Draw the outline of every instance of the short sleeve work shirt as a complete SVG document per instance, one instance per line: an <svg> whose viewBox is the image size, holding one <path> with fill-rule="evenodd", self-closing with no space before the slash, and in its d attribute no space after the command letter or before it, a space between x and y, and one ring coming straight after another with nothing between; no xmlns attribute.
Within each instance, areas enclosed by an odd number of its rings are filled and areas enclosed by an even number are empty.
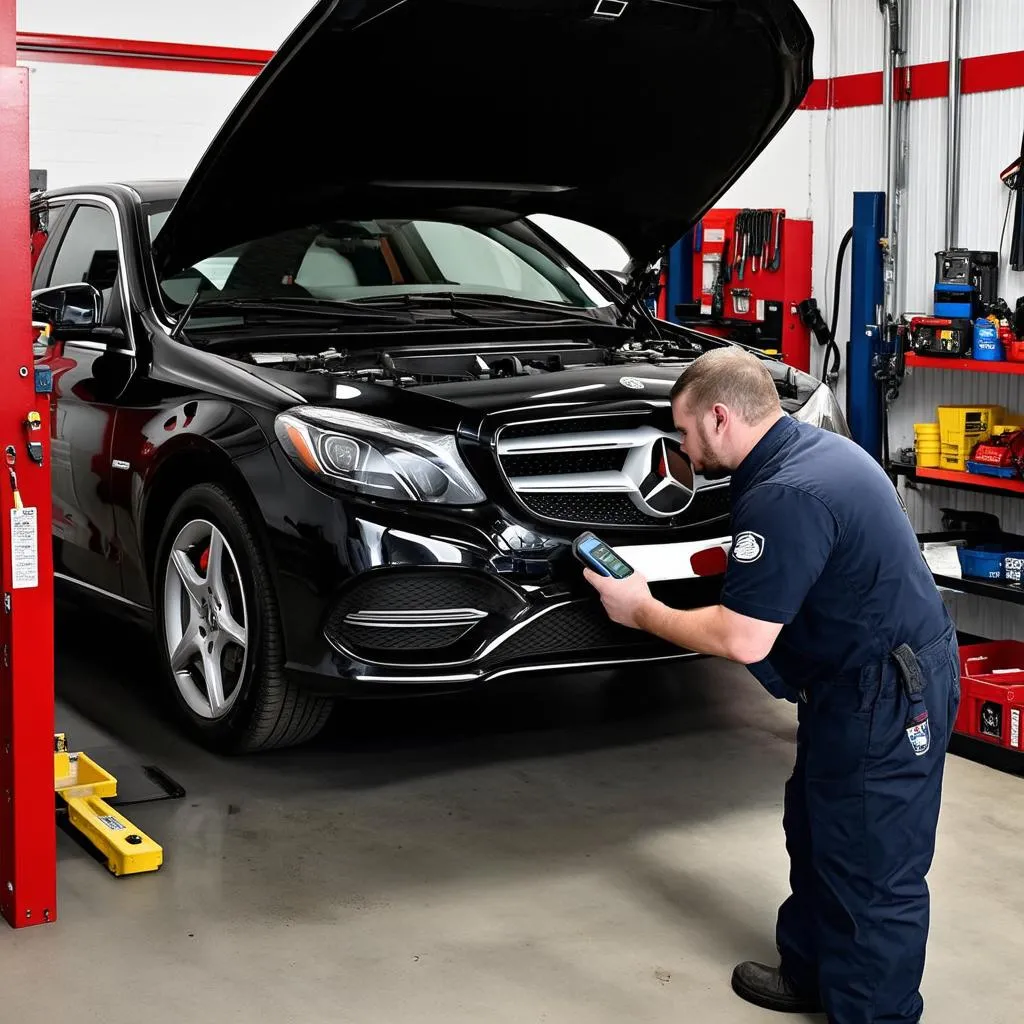
<svg viewBox="0 0 1024 1024"><path fill-rule="evenodd" d="M789 696L808 684L856 670L882 659L903 641L916 647L938 636L949 620L909 520L893 486L879 465L859 446L842 436L785 416L773 425L732 476L732 546L722 594L722 605L742 615L784 625L768 660L750 669L776 696Z"/></svg>

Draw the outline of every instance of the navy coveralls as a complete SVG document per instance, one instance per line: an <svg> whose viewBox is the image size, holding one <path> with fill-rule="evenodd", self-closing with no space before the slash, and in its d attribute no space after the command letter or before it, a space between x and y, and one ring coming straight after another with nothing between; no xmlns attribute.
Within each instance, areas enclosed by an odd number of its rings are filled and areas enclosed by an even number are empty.
<svg viewBox="0 0 1024 1024"><path fill-rule="evenodd" d="M909 520L886 474L860 447L840 436L786 417L775 424L732 475L733 540L721 603L740 614L785 625L767 659L749 668L770 693L798 704L797 762L785 790L784 826L790 862L791 895L778 911L777 938L783 973L804 993L820 992L831 1024L913 1024L924 1011L920 992L929 920L929 894L925 878L933 857L945 752L961 695L956 632L922 556Z"/></svg>

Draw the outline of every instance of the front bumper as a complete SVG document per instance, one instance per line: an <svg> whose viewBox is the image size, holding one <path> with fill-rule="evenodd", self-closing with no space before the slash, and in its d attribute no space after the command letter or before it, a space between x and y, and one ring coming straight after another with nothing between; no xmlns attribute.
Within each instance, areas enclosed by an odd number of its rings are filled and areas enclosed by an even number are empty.
<svg viewBox="0 0 1024 1024"><path fill-rule="evenodd" d="M285 670L314 693L386 696L465 689L509 674L579 670L687 658L695 654L611 622L571 553L571 535L543 535L494 506L467 513L433 508L398 511L376 504L326 494L291 473L288 487L256 488L268 532L288 660ZM608 534L608 540L650 583L653 594L674 607L696 607L717 602L722 577L700 575L701 561L691 562L694 553L731 544L720 520L663 543L653 542L649 531L641 538ZM284 458L272 449L259 460Z"/></svg>

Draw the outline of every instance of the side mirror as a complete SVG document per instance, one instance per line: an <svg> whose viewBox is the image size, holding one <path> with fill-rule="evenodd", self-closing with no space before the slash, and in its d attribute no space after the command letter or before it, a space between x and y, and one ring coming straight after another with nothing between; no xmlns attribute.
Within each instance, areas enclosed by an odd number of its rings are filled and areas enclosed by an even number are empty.
<svg viewBox="0 0 1024 1024"><path fill-rule="evenodd" d="M100 325L103 301L100 292L91 284L83 282L38 290L32 293L32 320L49 324L54 331L69 329L89 329Z"/></svg>
<svg viewBox="0 0 1024 1024"><path fill-rule="evenodd" d="M618 294L624 293L628 286L630 278L626 272L606 269L600 269L596 271L598 276Z"/></svg>

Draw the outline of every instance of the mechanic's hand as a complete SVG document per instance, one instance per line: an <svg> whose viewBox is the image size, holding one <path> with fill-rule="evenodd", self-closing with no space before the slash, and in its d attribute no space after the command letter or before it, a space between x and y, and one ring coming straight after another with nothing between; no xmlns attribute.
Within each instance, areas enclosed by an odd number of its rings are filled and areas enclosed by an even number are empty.
<svg viewBox="0 0 1024 1024"><path fill-rule="evenodd" d="M607 614L615 622L636 629L643 629L639 617L642 610L654 600L649 590L646 579L638 572L634 571L631 575L622 580L603 576L588 568L583 568L583 576L598 591Z"/></svg>

